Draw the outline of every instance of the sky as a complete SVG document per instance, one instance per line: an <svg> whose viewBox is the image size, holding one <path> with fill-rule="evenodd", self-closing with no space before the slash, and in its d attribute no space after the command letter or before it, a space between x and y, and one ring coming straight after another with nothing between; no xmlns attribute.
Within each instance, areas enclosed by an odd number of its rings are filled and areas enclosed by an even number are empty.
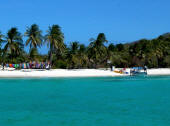
<svg viewBox="0 0 170 126"><path fill-rule="evenodd" d="M48 27L54 24L58 24L60 26L65 37L65 43L68 44L73 41L78 41L87 45L89 44L89 38L96 38L99 33L105 33L107 40L115 44L129 42L137 40L144 38L151 39L156 37L162 34L170 31L170 0L2 0L0 3L0 31L5 34L12 27L17 27L20 32L24 33L26 28L32 24L37 23L45 35ZM47 47L42 47L39 52L43 54L47 52Z"/></svg>

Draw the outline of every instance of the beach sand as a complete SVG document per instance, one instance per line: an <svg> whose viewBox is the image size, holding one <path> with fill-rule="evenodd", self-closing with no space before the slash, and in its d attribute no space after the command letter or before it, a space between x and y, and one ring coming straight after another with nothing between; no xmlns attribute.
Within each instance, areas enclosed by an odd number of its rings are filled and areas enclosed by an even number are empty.
<svg viewBox="0 0 170 126"><path fill-rule="evenodd" d="M151 76L156 75L170 75L170 68L159 68L157 69L148 69L147 72L148 75L153 75Z"/></svg>
<svg viewBox="0 0 170 126"><path fill-rule="evenodd" d="M74 69L70 70L66 69L52 69L50 70L12 70L14 71L3 70L5 71L1 70L0 73L0 77L97 77L114 76L127 76L127 74L122 74L116 73L112 71L108 70L104 70L90 69Z"/></svg>
<svg viewBox="0 0 170 126"><path fill-rule="evenodd" d="M74 69L70 70L66 69L58 69L44 70L39 70L25 69L21 70L0 70L0 77L33 77L108 77L125 76L130 76L130 69L125 70L129 73L129 74L124 74L116 73L112 71L108 70L92 69ZM162 68L160 69L148 69L147 71L148 75L170 75L170 69L168 68Z"/></svg>

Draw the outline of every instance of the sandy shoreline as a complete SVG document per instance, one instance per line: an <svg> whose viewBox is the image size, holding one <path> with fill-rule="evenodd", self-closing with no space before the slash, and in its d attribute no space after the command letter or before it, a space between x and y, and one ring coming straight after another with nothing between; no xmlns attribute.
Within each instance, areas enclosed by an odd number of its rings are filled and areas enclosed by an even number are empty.
<svg viewBox="0 0 170 126"><path fill-rule="evenodd" d="M128 75L116 73L108 70L104 70L88 69L71 70L63 69L54 69L52 70L17 70L11 71L3 70L5 71L1 70L0 73L0 77L104 77L111 76L109 77L120 76L126 76Z"/></svg>
<svg viewBox="0 0 170 126"><path fill-rule="evenodd" d="M110 77L125 76L129 76L130 74L123 74L116 73L112 71L108 70L90 69L72 69L74 70L61 69L43 70L33 70L27 69L29 70L15 70L11 71L7 70L0 70L0 77L3 78L8 78L13 77L11 78L22 77L28 77L32 78L37 77ZM151 76L156 75L170 75L170 68L162 68L160 69L148 69L147 73ZM129 73L130 71L130 69L127 69L127 72Z"/></svg>
<svg viewBox="0 0 170 126"><path fill-rule="evenodd" d="M166 75L170 75L170 68L159 68L157 69L148 69L148 70L147 74L152 76L156 75L160 76L158 75L163 75L161 76Z"/></svg>

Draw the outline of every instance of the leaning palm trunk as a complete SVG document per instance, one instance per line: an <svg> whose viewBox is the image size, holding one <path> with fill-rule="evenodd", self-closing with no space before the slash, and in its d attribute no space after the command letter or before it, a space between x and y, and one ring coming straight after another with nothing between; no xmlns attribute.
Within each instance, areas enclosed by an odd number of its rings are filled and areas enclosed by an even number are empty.
<svg viewBox="0 0 170 126"><path fill-rule="evenodd" d="M50 64L49 68L51 69L52 65L53 55L53 47L51 43L50 45L50 49L49 58Z"/></svg>
<svg viewBox="0 0 170 126"><path fill-rule="evenodd" d="M3 61L3 71L5 66L5 60L4 62L5 58L5 51L3 51L2 59Z"/></svg>
<svg viewBox="0 0 170 126"><path fill-rule="evenodd" d="M3 61L3 69L4 71L5 64Z"/></svg>
<svg viewBox="0 0 170 126"><path fill-rule="evenodd" d="M52 55L52 51L50 51L50 58L49 56L50 64L50 70L52 66L52 59L53 59Z"/></svg>

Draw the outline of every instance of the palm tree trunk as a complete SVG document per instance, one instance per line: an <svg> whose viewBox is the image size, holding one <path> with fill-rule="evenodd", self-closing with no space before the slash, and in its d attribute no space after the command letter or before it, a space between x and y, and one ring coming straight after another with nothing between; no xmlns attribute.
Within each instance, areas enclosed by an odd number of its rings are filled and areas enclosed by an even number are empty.
<svg viewBox="0 0 170 126"><path fill-rule="evenodd" d="M4 71L5 64L4 59L5 61L4 57L5 59L5 51L3 49L2 61L3 59L3 69Z"/></svg>
<svg viewBox="0 0 170 126"><path fill-rule="evenodd" d="M3 63L3 71L5 66L3 61Z"/></svg>
<svg viewBox="0 0 170 126"><path fill-rule="evenodd" d="M50 69L52 66L52 51L50 51L50 58L49 56L50 64Z"/></svg>
<svg viewBox="0 0 170 126"><path fill-rule="evenodd" d="M52 56L53 52L52 54L53 47L51 43L50 46L50 52L49 56L50 64L50 70L52 66L52 59L54 58Z"/></svg>

